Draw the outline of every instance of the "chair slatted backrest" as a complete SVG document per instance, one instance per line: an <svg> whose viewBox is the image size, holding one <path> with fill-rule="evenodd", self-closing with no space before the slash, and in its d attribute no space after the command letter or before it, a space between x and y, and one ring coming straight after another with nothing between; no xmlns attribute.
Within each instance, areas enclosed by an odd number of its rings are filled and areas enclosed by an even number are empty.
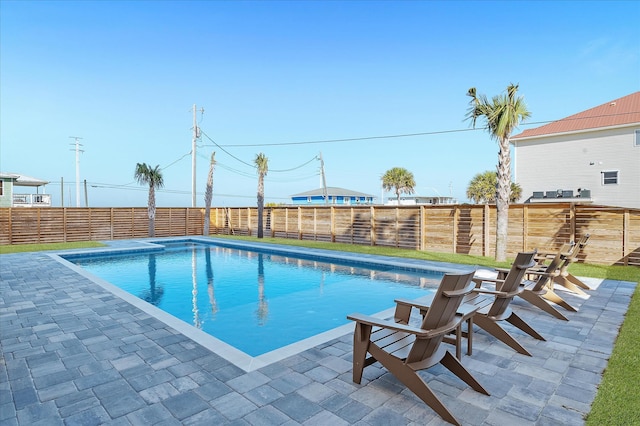
<svg viewBox="0 0 640 426"><path fill-rule="evenodd" d="M567 260L566 264L562 266L565 270L569 263L570 263L574 262L577 258L578 255L583 249L587 244L590 237L590 234L584 234L578 241L573 248L570 255Z"/></svg>
<svg viewBox="0 0 640 426"><path fill-rule="evenodd" d="M422 321L421 328L425 330L433 330L449 326L454 327L457 322L456 313L462 302L465 296L472 292L475 286L472 280L475 271L463 274L445 274L435 294L428 310ZM424 359L432 355L438 348L446 333L444 332L436 336L428 338L417 338L407 358L406 362L416 362Z"/></svg>
<svg viewBox="0 0 640 426"><path fill-rule="evenodd" d="M534 259L536 252L535 250L531 252L522 252L518 253L507 275L502 283L497 286L496 290L505 293L505 296L497 296L487 314L490 316L500 317L505 313L514 297L521 291L520 286L523 281L527 269L535 265Z"/></svg>
<svg viewBox="0 0 640 426"><path fill-rule="evenodd" d="M535 280L535 284L529 288L530 291L535 292L539 292L545 287L551 284L555 276L559 275L559 269L561 265L564 261L566 257L566 252L561 250L552 258L551 262L547 265L542 274L539 275L537 280Z"/></svg>

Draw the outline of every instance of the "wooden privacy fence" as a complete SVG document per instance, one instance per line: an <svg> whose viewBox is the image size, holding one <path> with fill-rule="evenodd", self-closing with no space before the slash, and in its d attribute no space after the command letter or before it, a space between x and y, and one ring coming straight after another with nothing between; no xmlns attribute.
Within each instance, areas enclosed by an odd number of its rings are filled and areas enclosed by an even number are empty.
<svg viewBox="0 0 640 426"><path fill-rule="evenodd" d="M264 236L344 243L395 247L428 251L492 256L494 252L496 211L495 206L473 205L448 205L444 206L289 206L265 208ZM580 259L589 263L618 264L640 266L640 209L631 209L563 203L547 204L518 204L509 206L509 223L508 256L513 257L518 251L536 249L548 251L588 233L592 236ZM0 244L14 244L143 238L148 236L147 208L1 208L0 213ZM156 237L201 235L204 221L204 208L158 208L156 212ZM255 207L227 208L211 208L210 233L214 235L257 235L257 211Z"/></svg>

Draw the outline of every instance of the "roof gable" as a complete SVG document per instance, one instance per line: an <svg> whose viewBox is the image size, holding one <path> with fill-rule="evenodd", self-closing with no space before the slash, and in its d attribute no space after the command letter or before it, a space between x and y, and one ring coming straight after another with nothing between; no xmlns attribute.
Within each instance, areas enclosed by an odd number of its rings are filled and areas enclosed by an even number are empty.
<svg viewBox="0 0 640 426"><path fill-rule="evenodd" d="M548 124L534 129L528 129L517 135L510 138L513 140L571 132L575 132L612 127L636 124L640 124L640 91L626 96Z"/></svg>

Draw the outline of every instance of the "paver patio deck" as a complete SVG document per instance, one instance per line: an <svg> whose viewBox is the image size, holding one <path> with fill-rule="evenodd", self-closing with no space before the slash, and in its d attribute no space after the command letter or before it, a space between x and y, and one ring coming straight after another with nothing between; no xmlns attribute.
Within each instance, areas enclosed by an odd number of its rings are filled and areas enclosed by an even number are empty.
<svg viewBox="0 0 640 426"><path fill-rule="evenodd" d="M0 255L0 422L4 425L87 425L97 424L134 425L281 425L376 425L447 424L378 364L366 368L361 386L351 381L351 333L248 373L157 319L43 253ZM518 299L514 309L548 339L540 342L512 328L508 328L535 356L522 356L480 330L474 334L474 355L463 357L463 362L492 395L488 396L476 393L441 366L421 373L459 420L468 425L582 425L590 407L636 284L622 281L585 279L594 289L587 299L567 293L565 298L580 311L567 313L570 322L560 321Z"/></svg>

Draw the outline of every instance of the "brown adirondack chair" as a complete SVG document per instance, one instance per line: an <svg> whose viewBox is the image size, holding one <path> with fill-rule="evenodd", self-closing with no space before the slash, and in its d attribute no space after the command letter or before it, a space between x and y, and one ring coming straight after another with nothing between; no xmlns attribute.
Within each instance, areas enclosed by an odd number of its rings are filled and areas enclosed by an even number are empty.
<svg viewBox="0 0 640 426"><path fill-rule="evenodd" d="M474 324L481 328L518 352L525 355L532 356L522 345L501 326L500 322L505 320L526 333L539 340L546 340L542 336L516 314L510 306L512 300L523 292L522 283L527 270L535 265L534 258L536 251L518 253L509 271L504 279L479 277L474 277L473 281L477 283L477 288L464 300L465 304L471 304L477 306L478 310L474 316ZM480 286L484 283L495 283L495 290L487 289Z"/></svg>
<svg viewBox="0 0 640 426"><path fill-rule="evenodd" d="M569 243L564 245L562 249L558 251L548 264L539 264L526 270L525 278L521 283L522 289L518 296L546 312L560 319L568 321L568 318L556 309L553 304L558 305L570 311L577 312L577 309L572 306L554 291L553 281L560 273L560 268L571 251L573 247L573 243ZM509 269L496 268L497 276L498 279L504 279Z"/></svg>
<svg viewBox="0 0 640 426"><path fill-rule="evenodd" d="M560 251L544 269L536 270L528 270L526 275L530 278L535 276L537 279L522 281L522 290L518 296L546 312L562 320L568 321L568 318L555 308L553 304L560 306L569 311L577 312L577 309L572 306L556 293L553 287L553 281L560 273L560 266L565 260L564 256Z"/></svg>
<svg viewBox="0 0 640 426"><path fill-rule="evenodd" d="M354 334L353 365L353 380L356 384L361 382L364 367L379 362L423 401L445 420L456 425L460 424L453 415L433 392L417 372L440 363L478 392L490 395L454 355L450 353L442 343L444 336L458 327L461 320L456 313L464 297L474 289L473 272L465 274L445 274L434 296L432 304L423 317L419 327L404 323L404 320L385 320L360 314L351 314L347 318L356 322Z"/></svg>
<svg viewBox="0 0 640 426"><path fill-rule="evenodd" d="M590 290L590 287L569 272L568 267L579 259L577 257L587 244L591 234L585 234L579 239L577 243L570 243L563 245L557 253L541 253L539 260L540 265L537 269L539 270L545 260L554 258L559 255L563 255L563 260L559 266L559 273L554 277L553 282L560 285L573 292L584 296L587 295L583 290Z"/></svg>

